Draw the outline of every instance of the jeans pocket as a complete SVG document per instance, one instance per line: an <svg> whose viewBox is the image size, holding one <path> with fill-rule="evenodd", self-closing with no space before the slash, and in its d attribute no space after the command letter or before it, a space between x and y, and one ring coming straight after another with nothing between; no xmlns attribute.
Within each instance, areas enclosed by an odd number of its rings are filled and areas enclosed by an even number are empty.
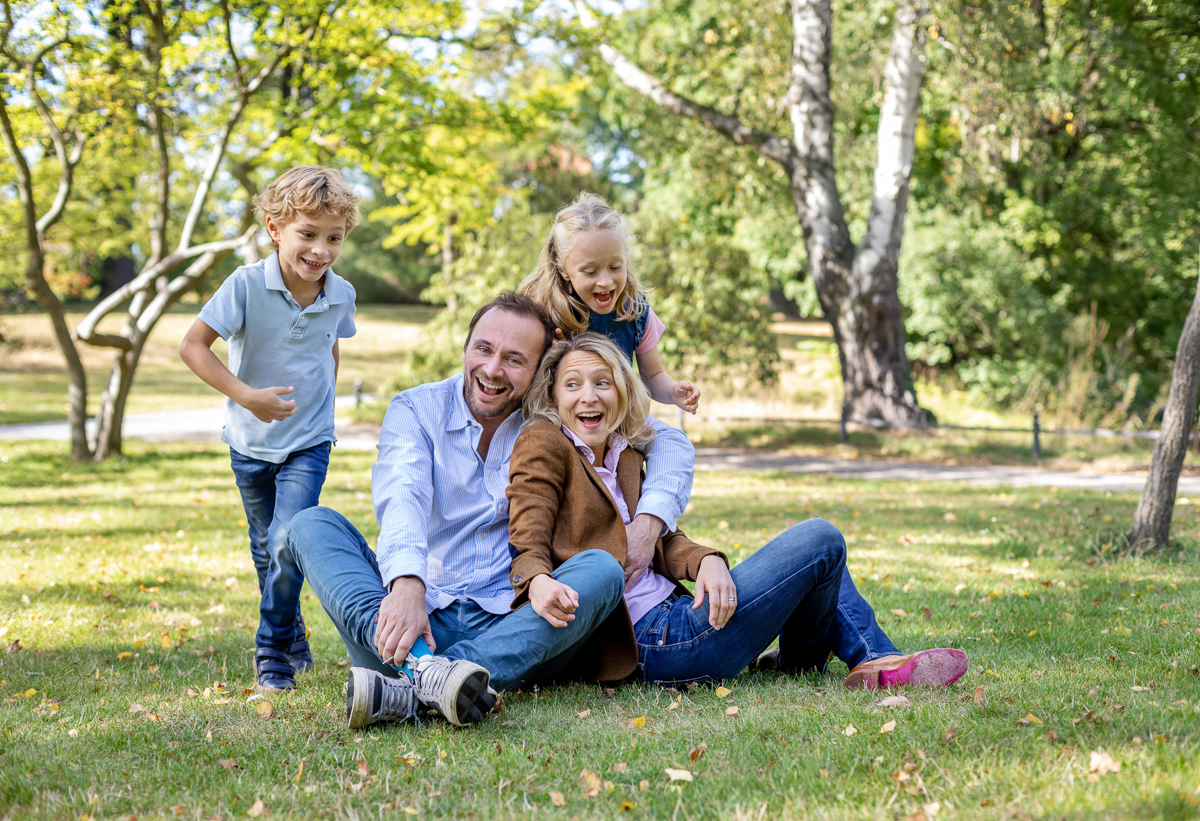
<svg viewBox="0 0 1200 821"><path fill-rule="evenodd" d="M635 627L635 638L638 646L663 646L667 640L671 609L675 597L673 596L657 606L640 619Z"/></svg>

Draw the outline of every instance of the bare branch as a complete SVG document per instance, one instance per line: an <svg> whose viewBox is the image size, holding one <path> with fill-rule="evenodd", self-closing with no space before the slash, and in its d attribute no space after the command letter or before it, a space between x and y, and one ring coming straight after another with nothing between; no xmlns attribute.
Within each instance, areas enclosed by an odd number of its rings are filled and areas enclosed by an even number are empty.
<svg viewBox="0 0 1200 821"><path fill-rule="evenodd" d="M601 56L623 83L672 113L692 119L721 134L737 144L754 148L767 157L779 163L791 173L795 159L792 144L787 140L767 131L750 127L737 118L698 103L667 89L662 83L609 44L603 42L599 48ZM582 27L588 29L597 29L597 24L584 0L574 0Z"/></svg>
<svg viewBox="0 0 1200 821"><path fill-rule="evenodd" d="M39 233L44 235L49 228L61 218L73 184L73 173L74 165L68 152L67 141L37 89L37 69L48 54L55 49L68 42L68 38L62 38L43 47L29 64L27 70L27 92L46 127L52 142L60 168L60 179L55 199L45 214L37 221L36 226Z"/></svg>
<svg viewBox="0 0 1200 821"><path fill-rule="evenodd" d="M234 67L239 89L243 88L245 84L243 69L237 55L233 42L231 16L227 0L221 0L221 6L224 25L224 30L227 48Z"/></svg>
<svg viewBox="0 0 1200 821"><path fill-rule="evenodd" d="M258 228L253 226L237 237L203 244L180 250L176 250L157 263L146 267L136 278L115 291L95 306L77 327L75 336L86 343L94 336L96 326L107 314L139 292L151 286L158 277L185 261L202 255L209 252L232 251L249 242Z"/></svg>
<svg viewBox="0 0 1200 821"><path fill-rule="evenodd" d="M108 347L128 351L133 349L133 342L124 336L117 334L107 334L95 333L85 339L80 338L77 333L72 336L78 340L97 347Z"/></svg>

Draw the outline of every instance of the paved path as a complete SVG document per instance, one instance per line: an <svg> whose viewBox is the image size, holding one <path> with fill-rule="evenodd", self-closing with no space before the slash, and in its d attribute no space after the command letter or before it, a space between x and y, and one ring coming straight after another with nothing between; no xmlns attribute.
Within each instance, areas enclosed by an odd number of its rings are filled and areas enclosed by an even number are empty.
<svg viewBox="0 0 1200 821"><path fill-rule="evenodd" d="M1061 470L1016 466L962 466L931 463L795 455L770 451L698 448L696 469L702 471L755 471L829 475L840 478L895 481L958 482L976 486L1052 486L1077 489L1121 491L1139 491L1145 480L1145 472L1112 472ZM127 415L124 426L125 437L156 441L219 441L224 417L223 405L186 411ZM67 440L69 436L66 422L0 426L0 440L35 439ZM370 424L352 425L338 424L338 447L351 450L374 450L378 439L378 426ZM1200 495L1200 476L1180 476L1178 493L1182 495ZM354 402L352 396L337 397L338 407L344 407Z"/></svg>

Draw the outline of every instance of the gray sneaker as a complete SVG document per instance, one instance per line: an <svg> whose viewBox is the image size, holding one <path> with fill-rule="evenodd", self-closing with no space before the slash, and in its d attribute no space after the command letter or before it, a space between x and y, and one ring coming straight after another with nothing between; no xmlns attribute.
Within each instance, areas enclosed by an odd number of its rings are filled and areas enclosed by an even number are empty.
<svg viewBox="0 0 1200 821"><path fill-rule="evenodd" d="M417 698L423 705L437 709L450 723L461 726L480 721L488 715L495 703L495 698L489 691L490 673L482 666L466 660L452 660L438 655L426 655L418 658L410 654L406 662L412 670Z"/></svg>
<svg viewBox="0 0 1200 821"><path fill-rule="evenodd" d="M359 729L384 721L403 722L415 716L418 708L416 689L408 677L402 674L397 678L388 677L373 669L362 667L353 667L350 671L346 687L346 709L348 728Z"/></svg>

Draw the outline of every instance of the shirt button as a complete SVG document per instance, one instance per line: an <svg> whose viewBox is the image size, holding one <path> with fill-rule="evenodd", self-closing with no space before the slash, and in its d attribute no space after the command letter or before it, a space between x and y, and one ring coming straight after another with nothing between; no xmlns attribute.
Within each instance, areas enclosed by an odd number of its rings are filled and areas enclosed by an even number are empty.
<svg viewBox="0 0 1200 821"><path fill-rule="evenodd" d="M658 646L662 646L664 644L663 640L659 640L657 643Z"/></svg>

